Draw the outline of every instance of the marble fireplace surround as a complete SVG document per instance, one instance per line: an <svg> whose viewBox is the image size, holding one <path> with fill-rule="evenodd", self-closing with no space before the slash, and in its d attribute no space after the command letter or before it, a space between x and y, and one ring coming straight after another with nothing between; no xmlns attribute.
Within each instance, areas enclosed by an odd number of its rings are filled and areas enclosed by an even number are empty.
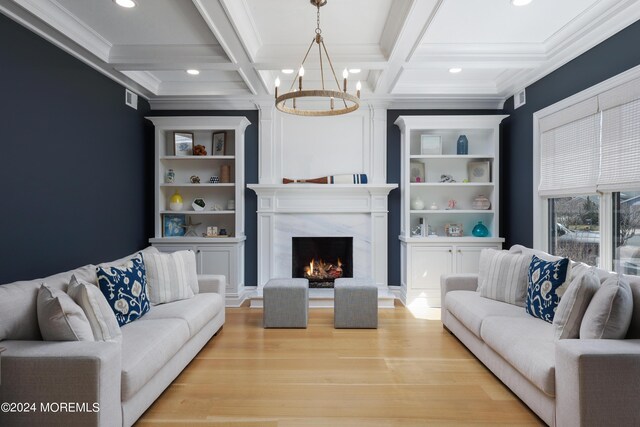
<svg viewBox="0 0 640 427"><path fill-rule="evenodd" d="M353 274L355 278L371 279L379 288L379 296L390 297L387 280L387 200L388 194L397 184L336 185L318 184L249 184L248 188L256 192L258 199L258 277L257 296L261 298L262 288L270 278L291 277L292 271L292 237L327 237L332 236L353 237ZM321 295L323 292L315 292L311 297Z"/></svg>

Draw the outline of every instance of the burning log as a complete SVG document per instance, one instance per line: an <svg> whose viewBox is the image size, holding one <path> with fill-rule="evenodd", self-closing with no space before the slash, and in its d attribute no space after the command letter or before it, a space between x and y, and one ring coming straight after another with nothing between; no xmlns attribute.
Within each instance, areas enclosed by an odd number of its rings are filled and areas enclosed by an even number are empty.
<svg viewBox="0 0 640 427"><path fill-rule="evenodd" d="M329 263L322 260L317 260L313 259L309 264L306 268L305 266L304 274L305 278L314 280L318 280L335 279L342 277L343 273L342 264L339 258L336 264Z"/></svg>

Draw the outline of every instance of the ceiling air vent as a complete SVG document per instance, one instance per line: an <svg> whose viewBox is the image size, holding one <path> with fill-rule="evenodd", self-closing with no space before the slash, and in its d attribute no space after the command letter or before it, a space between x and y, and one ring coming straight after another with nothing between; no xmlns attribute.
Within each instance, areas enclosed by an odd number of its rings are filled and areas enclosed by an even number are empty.
<svg viewBox="0 0 640 427"><path fill-rule="evenodd" d="M516 109L520 107L526 103L526 96L525 89L523 89L515 94L514 97L514 108Z"/></svg>
<svg viewBox="0 0 640 427"><path fill-rule="evenodd" d="M131 91L127 89L125 89L125 104L137 110L138 101L138 97L137 94L136 94Z"/></svg>

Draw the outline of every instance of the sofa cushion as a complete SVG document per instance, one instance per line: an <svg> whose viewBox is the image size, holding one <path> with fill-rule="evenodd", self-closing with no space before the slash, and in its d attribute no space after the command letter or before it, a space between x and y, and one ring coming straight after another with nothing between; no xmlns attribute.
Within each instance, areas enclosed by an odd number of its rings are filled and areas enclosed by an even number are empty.
<svg viewBox="0 0 640 427"><path fill-rule="evenodd" d="M582 320L591 300L600 287L599 277L592 267L573 279L570 284L559 303L553 322L555 337L557 339L574 339L579 338Z"/></svg>
<svg viewBox="0 0 640 427"><path fill-rule="evenodd" d="M626 339L640 339L640 276L626 276L629 282L630 287L633 299L633 313L630 325L627 334Z"/></svg>
<svg viewBox="0 0 640 427"><path fill-rule="evenodd" d="M480 295L484 297L516 305L523 306L525 301L527 285L527 271L530 259L529 257L519 254L511 253L507 251L488 248L482 250L480 257L479 286Z"/></svg>
<svg viewBox="0 0 640 427"><path fill-rule="evenodd" d="M94 337L88 319L80 306L76 304L70 296L60 289L52 288L43 283L38 292L37 301L37 310L38 322L43 339L47 341L94 341Z"/></svg>
<svg viewBox="0 0 640 427"><path fill-rule="evenodd" d="M76 274L80 278L95 283L95 266L89 265L74 270L61 273L40 279L14 282L0 286L0 340L42 340L37 315L37 299L38 291L42 283L47 283L51 288L66 289L72 275Z"/></svg>
<svg viewBox="0 0 640 427"><path fill-rule="evenodd" d="M489 316L528 317L523 308L518 306L482 297L476 291L451 291L446 294L445 299L445 308L473 333L479 338L483 320Z"/></svg>
<svg viewBox="0 0 640 427"><path fill-rule="evenodd" d="M176 354L189 339L189 329L187 323L181 319L159 319L149 320L145 318L122 326L122 371L121 398L124 402L133 396Z"/></svg>
<svg viewBox="0 0 640 427"><path fill-rule="evenodd" d="M121 331L114 313L102 293L98 287L83 280L78 278L74 275L71 279L67 292L70 297L82 308L89 322L95 340L100 341L117 340L121 335Z"/></svg>
<svg viewBox="0 0 640 427"><path fill-rule="evenodd" d="M534 255L529 266L527 296L525 308L527 313L552 324L559 301L569 285L570 269L569 259L565 258L555 261L546 261Z"/></svg>
<svg viewBox="0 0 640 427"><path fill-rule="evenodd" d="M490 347L546 395L555 397L555 343L553 326L545 321L528 316L521 318L494 316L486 318L482 323L481 336L485 343Z"/></svg>
<svg viewBox="0 0 640 427"><path fill-rule="evenodd" d="M150 302L154 305L191 298L198 290L197 268L196 263L195 253L190 250L172 252L170 253L159 253L155 254L149 253L144 256L145 267L147 274L147 289Z"/></svg>
<svg viewBox="0 0 640 427"><path fill-rule="evenodd" d="M221 295L213 293L198 294L191 298L170 303L153 306L144 319L166 319L173 318L182 319L188 323L191 338L195 335L212 319L222 310L224 310L224 302Z"/></svg>
<svg viewBox="0 0 640 427"><path fill-rule="evenodd" d="M146 288L147 284L145 268L142 255L138 254L123 265L106 267L97 266L97 274L99 287L113 311L120 326L122 326L138 319L148 312L150 307Z"/></svg>
<svg viewBox="0 0 640 427"><path fill-rule="evenodd" d="M580 330L580 339L621 339L625 337L629 328L633 312L633 299L628 281L623 275L613 275L604 282L593 297L584 315Z"/></svg>

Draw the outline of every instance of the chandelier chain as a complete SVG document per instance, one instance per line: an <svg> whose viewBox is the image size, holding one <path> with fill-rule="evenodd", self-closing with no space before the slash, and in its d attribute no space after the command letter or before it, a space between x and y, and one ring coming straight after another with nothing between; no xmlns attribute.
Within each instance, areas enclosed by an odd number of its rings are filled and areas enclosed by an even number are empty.
<svg viewBox="0 0 640 427"><path fill-rule="evenodd" d="M317 9L317 27L315 31L319 36L322 32L321 28L320 27L320 5L318 2Z"/></svg>

